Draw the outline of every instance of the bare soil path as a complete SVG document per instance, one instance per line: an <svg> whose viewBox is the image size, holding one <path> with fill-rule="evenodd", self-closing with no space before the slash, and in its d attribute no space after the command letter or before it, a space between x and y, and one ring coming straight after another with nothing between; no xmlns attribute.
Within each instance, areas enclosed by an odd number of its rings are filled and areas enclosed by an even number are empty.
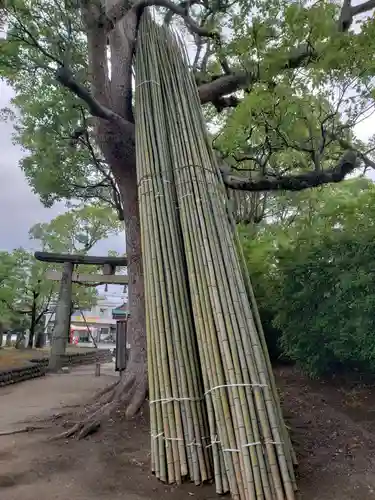
<svg viewBox="0 0 375 500"><path fill-rule="evenodd" d="M108 500L151 500L155 499L178 500L209 500L217 497L212 486L196 487L191 484L175 487L164 486L149 473L149 429L146 415L125 423L119 415L116 421L112 421L100 432L85 440L50 441L49 437L61 431L60 418L50 423L51 427L41 431L0 437L0 500ZM295 369L284 367L276 370L277 382L283 397L283 403L288 422L293 429L293 435L300 460L299 473L300 497L307 500L375 500L375 395L370 388L354 384L310 382ZM24 427L26 421L35 426L35 421L61 413L64 407L71 407L86 402L94 392L115 380L112 365L102 365L102 377L94 377L94 366L74 368L70 374L52 375L0 389L0 432Z"/></svg>
<svg viewBox="0 0 375 500"><path fill-rule="evenodd" d="M34 417L43 418L59 412L63 408L78 405L90 398L96 391L115 381L117 376L111 363L101 365L101 377L94 377L95 365L81 366L63 374L51 374L44 377L29 380L13 385L9 385L0 389L0 432L5 431L12 427L17 428L21 427L18 422L28 421Z"/></svg>

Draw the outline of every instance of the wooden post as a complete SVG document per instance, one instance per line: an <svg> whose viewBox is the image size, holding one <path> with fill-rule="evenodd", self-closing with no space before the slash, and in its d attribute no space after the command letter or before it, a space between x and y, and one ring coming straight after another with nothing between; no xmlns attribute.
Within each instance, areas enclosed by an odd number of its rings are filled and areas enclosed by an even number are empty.
<svg viewBox="0 0 375 500"><path fill-rule="evenodd" d="M116 326L116 348L115 367L115 371L119 371L121 377L121 373L125 370L127 363L128 358L127 339L127 324L129 315L128 313L124 321L123 319L117 321Z"/></svg>
<svg viewBox="0 0 375 500"><path fill-rule="evenodd" d="M116 324L116 348L115 367L115 371L120 371L120 373L125 370L126 364L126 321L122 320L118 320Z"/></svg>
<svg viewBox="0 0 375 500"><path fill-rule="evenodd" d="M60 285L60 289L58 302L56 312L54 330L52 336L51 349L49 363L49 371L58 371L61 367L61 356L65 354L66 345L69 337L70 317L71 311L72 289L72 283L73 263L69 262L65 262L63 268L62 277Z"/></svg>

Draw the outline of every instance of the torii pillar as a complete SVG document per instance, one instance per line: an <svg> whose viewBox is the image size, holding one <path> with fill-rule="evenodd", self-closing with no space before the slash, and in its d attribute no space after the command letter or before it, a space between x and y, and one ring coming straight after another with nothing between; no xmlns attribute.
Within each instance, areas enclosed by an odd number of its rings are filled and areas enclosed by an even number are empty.
<svg viewBox="0 0 375 500"><path fill-rule="evenodd" d="M62 277L61 277L59 297L56 309L55 324L51 341L51 349L48 369L51 371L58 371L62 366L61 358L65 353L67 344L69 337L71 311L72 297L72 286L73 262L65 262L63 266Z"/></svg>

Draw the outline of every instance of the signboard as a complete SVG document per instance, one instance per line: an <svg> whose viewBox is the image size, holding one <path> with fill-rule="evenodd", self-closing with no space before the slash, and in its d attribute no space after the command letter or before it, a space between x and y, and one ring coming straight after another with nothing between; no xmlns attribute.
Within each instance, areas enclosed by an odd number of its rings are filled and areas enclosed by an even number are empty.
<svg viewBox="0 0 375 500"><path fill-rule="evenodd" d="M90 322L95 323L101 320L101 318L97 316L86 316L86 314L84 319L82 315L73 315L72 317L72 321L84 322L86 320L87 324L88 323Z"/></svg>

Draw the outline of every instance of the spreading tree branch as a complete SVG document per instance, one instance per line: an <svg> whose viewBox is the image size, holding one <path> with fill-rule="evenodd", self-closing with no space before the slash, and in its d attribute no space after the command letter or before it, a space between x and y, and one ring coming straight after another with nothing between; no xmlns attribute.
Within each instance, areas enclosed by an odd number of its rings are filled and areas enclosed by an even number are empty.
<svg viewBox="0 0 375 500"><path fill-rule="evenodd" d="M86 103L90 112L93 116L117 123L125 132L134 137L134 125L126 120L110 109L99 103L92 95L89 90L75 80L70 69L62 65L56 70L56 80L63 86L70 90L74 94Z"/></svg>
<svg viewBox="0 0 375 500"><path fill-rule="evenodd" d="M35 325L37 325L45 314L49 311L50 305L52 299L54 287L52 285L49 292L47 300L44 306L35 319Z"/></svg>
<svg viewBox="0 0 375 500"><path fill-rule="evenodd" d="M357 162L358 154L352 150L348 150L344 154L337 165L333 168L319 171L313 171L300 173L292 175L266 176L259 179L248 179L231 175L226 166L219 166L225 185L230 188L235 190L250 191L266 191L281 190L298 191L330 183L336 183L342 181L345 177L356 169L358 165Z"/></svg>
<svg viewBox="0 0 375 500"><path fill-rule="evenodd" d="M21 314L26 315L31 313L31 309L26 311L27 310L23 310L15 308L10 302L3 298L0 298L0 302L1 302L14 314Z"/></svg>
<svg viewBox="0 0 375 500"><path fill-rule="evenodd" d="M254 70L253 72L240 72L229 75L215 76L211 82L202 84L199 88L199 93L202 104L213 102L219 98L242 89L246 89L251 84L261 80L263 76ZM279 69L281 71L288 69L293 69L305 66L318 57L321 51L315 49L308 43L300 46L292 50L286 62L281 62ZM375 7L375 0L369 0L352 8L350 0L344 0L340 14L338 24L338 32L345 32L349 29L356 15L369 11Z"/></svg>
<svg viewBox="0 0 375 500"><path fill-rule="evenodd" d="M173 14L178 15L183 18L187 26L191 31L193 33L203 36L214 38L218 38L219 36L217 32L205 28L198 25L188 14L187 6L198 1L190 2L181 2L180 4L176 4L169 0L138 0L133 5L130 10L136 12L138 22L142 13L145 8L154 6L166 8ZM108 31L112 30L121 19L129 14L129 0L119 0L107 13L105 17L101 16L100 23L105 26Z"/></svg>
<svg viewBox="0 0 375 500"><path fill-rule="evenodd" d="M22 21L18 15L15 9L13 13L20 28L25 35L25 38L20 38L19 40L38 49L46 58L55 63L58 67L55 73L55 78L60 84L68 89L79 98L85 102L90 112L93 116L117 123L131 138L134 138L134 125L126 120L118 114L102 104L82 85L75 79L71 70L68 65L64 64L64 60L58 58L46 50L43 46ZM53 68L44 67L49 71Z"/></svg>
<svg viewBox="0 0 375 500"><path fill-rule="evenodd" d="M371 160L368 156L367 154L363 153L357 149L352 146L349 142L344 139L339 137L335 134L330 134L333 140L336 140L343 149L350 149L354 151L362 161L364 164L366 168L370 168L375 169L375 161Z"/></svg>
<svg viewBox="0 0 375 500"><path fill-rule="evenodd" d="M215 76L211 82L202 84L199 88L199 95L202 104L213 102L219 98L248 87L254 83L260 81L261 76L257 70L252 71L234 73L230 75L224 75L220 77ZM284 59L280 64L279 71L290 69L298 68L306 65L318 55L313 48L308 43L295 49L293 49L286 61Z"/></svg>
<svg viewBox="0 0 375 500"><path fill-rule="evenodd" d="M107 171L103 166L104 161L97 157L89 136L87 120L83 109L81 107L81 112L83 123L84 124L73 132L72 137L74 144L81 143L87 148L96 167L103 175L103 179L98 183L94 185L86 185L88 186L77 185L75 186L84 189L89 189L93 190L102 187L110 189L112 192L112 198L111 203L117 212L120 221L124 221L123 209L120 194L117 185L110 172Z"/></svg>
<svg viewBox="0 0 375 500"><path fill-rule="evenodd" d="M201 36L218 39L220 35L216 32L200 26L188 15L186 8L174 3L169 0L138 0L133 7L137 12L139 17L142 13L145 7L156 6L165 8L169 10L174 14L178 15L183 18L185 23L191 32Z"/></svg>
<svg viewBox="0 0 375 500"><path fill-rule="evenodd" d="M184 0L179 3L179 7L180 7L185 10L186 15L188 15L188 10L192 5L199 4L201 0ZM167 14L166 14L164 19L164 23L168 25L171 21L174 14L173 10L168 10Z"/></svg>
<svg viewBox="0 0 375 500"><path fill-rule="evenodd" d="M375 0L369 0L366 2L353 6L351 6L351 14L352 18L357 15L367 12L375 8Z"/></svg>

